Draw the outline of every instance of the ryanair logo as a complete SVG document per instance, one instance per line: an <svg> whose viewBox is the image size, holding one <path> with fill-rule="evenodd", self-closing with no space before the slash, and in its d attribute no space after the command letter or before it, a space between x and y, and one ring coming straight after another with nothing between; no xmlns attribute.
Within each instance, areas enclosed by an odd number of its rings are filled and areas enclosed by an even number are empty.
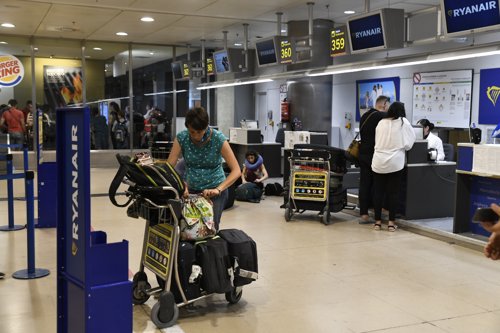
<svg viewBox="0 0 500 333"><path fill-rule="evenodd" d="M379 27L371 29L355 32L355 39L368 37L380 34L382 34L382 29Z"/></svg>
<svg viewBox="0 0 500 333"><path fill-rule="evenodd" d="M492 10L497 9L497 1L488 1L477 4L455 9L451 9L447 11L447 16L455 18L471 14L480 13L480 12Z"/></svg>
<svg viewBox="0 0 500 333"><path fill-rule="evenodd" d="M495 86L491 86L487 88L487 92L486 92L488 99L492 102L493 106L496 106L496 103L500 94L500 87Z"/></svg>

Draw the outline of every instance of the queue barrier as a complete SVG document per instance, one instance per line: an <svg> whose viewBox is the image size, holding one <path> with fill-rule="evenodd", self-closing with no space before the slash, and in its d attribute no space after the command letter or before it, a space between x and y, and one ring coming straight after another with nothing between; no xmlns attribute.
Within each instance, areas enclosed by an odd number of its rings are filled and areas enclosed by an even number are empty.
<svg viewBox="0 0 500 333"><path fill-rule="evenodd" d="M13 168L13 154L0 155L0 160L5 160L7 163L7 174L0 176L0 180L7 180L9 224L5 227L0 227L0 231L11 231L23 229L25 226L14 225L14 210L13 179L25 179L25 185L26 211L27 225L26 223L27 233L27 269L16 271L12 276L17 279L33 279L43 277L50 274L49 270L35 267L35 254L34 197L34 172L28 169L28 149L27 145L11 144L0 144L0 148L12 148L23 147L24 155L24 172L14 173Z"/></svg>

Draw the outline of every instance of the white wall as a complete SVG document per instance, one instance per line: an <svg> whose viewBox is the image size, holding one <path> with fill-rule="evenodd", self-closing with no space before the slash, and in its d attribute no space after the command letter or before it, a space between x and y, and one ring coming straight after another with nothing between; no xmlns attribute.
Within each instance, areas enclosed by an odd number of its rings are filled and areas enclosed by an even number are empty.
<svg viewBox="0 0 500 333"><path fill-rule="evenodd" d="M234 87L225 87L223 88L218 88L216 92L216 104L215 106L217 114L217 125L220 131L226 135L229 139L229 128L234 126L234 112L235 100Z"/></svg>
<svg viewBox="0 0 500 333"><path fill-rule="evenodd" d="M355 130L359 127L359 123L355 123L356 99L356 80L371 79L389 77L400 77L400 101L405 103L408 120L412 118L413 94L413 73L418 72L446 71L451 70L473 69L474 73L473 80L471 122L477 125L478 121L479 95L479 73L481 69L494 68L499 67L500 61L500 55L472 59L454 61L424 65L403 67L395 69L366 71L349 74L337 75L333 77L332 98L332 126L336 126L340 127L340 147L347 148L349 144L355 136ZM345 128L345 114L347 111L351 114L353 125L350 130ZM486 129L495 126L487 125L478 125L483 131L483 136L482 141L486 142Z"/></svg>

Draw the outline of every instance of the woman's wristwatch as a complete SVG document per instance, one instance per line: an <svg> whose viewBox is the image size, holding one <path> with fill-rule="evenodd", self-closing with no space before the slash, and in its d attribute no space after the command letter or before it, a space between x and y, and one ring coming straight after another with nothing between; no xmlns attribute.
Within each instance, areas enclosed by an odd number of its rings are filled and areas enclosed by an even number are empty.
<svg viewBox="0 0 500 333"><path fill-rule="evenodd" d="M219 187L214 188L217 190L218 190L219 194L220 195L222 191L221 190Z"/></svg>

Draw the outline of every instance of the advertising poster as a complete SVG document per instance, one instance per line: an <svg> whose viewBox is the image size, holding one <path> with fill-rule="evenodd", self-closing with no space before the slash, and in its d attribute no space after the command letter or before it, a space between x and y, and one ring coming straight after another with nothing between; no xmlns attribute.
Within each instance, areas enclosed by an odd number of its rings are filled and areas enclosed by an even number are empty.
<svg viewBox="0 0 500 333"><path fill-rule="evenodd" d="M59 107L63 107L76 104L83 103L83 87L81 67L70 67L48 66L44 66L44 94L45 102L54 110Z"/></svg>
<svg viewBox="0 0 500 333"><path fill-rule="evenodd" d="M493 69L482 69L480 72L480 82L479 105L479 115L478 120L479 124L500 124L500 103L499 99L500 93L500 68L495 68Z"/></svg>
<svg viewBox="0 0 500 333"><path fill-rule="evenodd" d="M416 124L420 120L425 118L434 123L436 127L463 128L469 128L471 107L473 70L457 70L457 71L414 73L413 78L413 111L412 124Z"/></svg>
<svg viewBox="0 0 500 333"><path fill-rule="evenodd" d="M383 95L389 98L391 102L399 100L400 81L399 77L391 77L389 78L383 78L367 80L360 80L356 81L357 87L357 100L356 119L358 122L362 114L375 106L376 99L380 96Z"/></svg>

